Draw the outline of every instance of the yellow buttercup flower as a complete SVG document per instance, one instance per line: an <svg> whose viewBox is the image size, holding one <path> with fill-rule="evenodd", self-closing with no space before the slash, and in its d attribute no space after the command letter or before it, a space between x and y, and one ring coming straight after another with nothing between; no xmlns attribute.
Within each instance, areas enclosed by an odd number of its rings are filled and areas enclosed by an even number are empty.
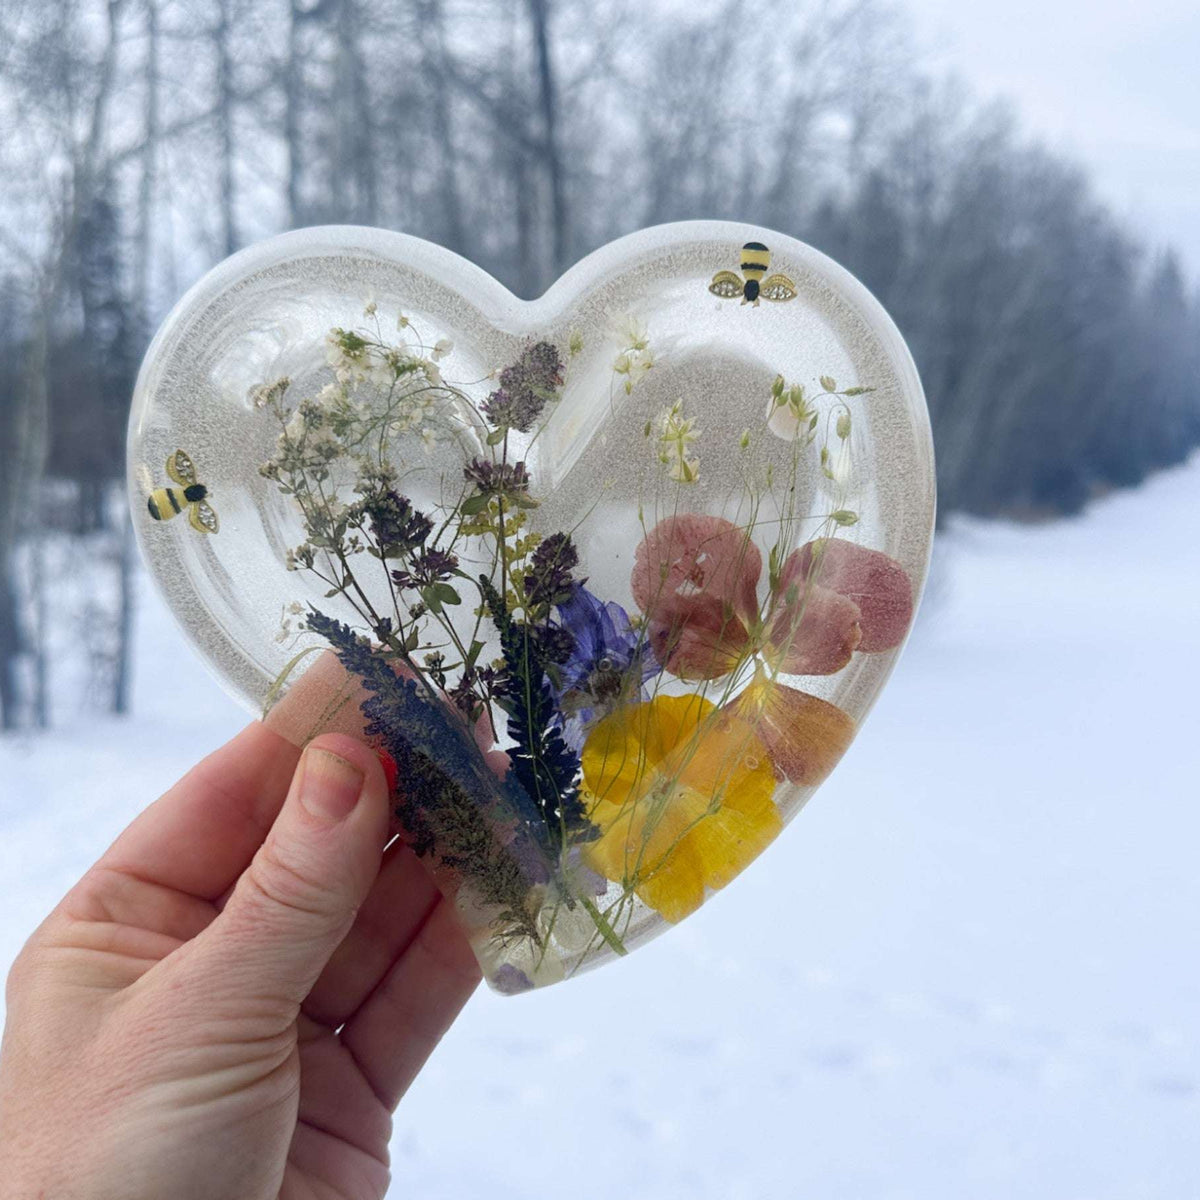
<svg viewBox="0 0 1200 1200"><path fill-rule="evenodd" d="M701 905L706 888L719 889L731 880L771 842L783 825L772 799L776 780L769 754L751 724L697 695L661 698L623 707L601 720L590 733L582 753L584 784L591 797L590 817L602 834L582 849L588 866L632 891L671 922L680 921Z"/></svg>

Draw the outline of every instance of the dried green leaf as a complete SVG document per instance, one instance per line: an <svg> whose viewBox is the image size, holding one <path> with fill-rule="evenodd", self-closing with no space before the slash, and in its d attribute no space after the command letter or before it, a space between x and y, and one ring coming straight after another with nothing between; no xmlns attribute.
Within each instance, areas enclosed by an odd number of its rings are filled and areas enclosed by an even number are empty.
<svg viewBox="0 0 1200 1200"><path fill-rule="evenodd" d="M490 497L484 493L478 493L465 499L460 506L460 514L464 516L473 516L485 511L489 503Z"/></svg>

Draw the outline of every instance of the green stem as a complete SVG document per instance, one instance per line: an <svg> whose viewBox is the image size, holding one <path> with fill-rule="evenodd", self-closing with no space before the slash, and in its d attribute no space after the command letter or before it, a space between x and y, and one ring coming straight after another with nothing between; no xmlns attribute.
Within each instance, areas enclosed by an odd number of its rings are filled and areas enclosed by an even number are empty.
<svg viewBox="0 0 1200 1200"><path fill-rule="evenodd" d="M623 956L628 954L628 950L608 921L590 898L582 896L578 899L593 921L598 931L606 943L619 955Z"/></svg>

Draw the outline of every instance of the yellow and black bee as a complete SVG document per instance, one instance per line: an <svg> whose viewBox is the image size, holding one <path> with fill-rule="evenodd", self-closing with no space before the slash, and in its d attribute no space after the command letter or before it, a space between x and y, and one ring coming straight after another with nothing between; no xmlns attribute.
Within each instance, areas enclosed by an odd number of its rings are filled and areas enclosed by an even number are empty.
<svg viewBox="0 0 1200 1200"><path fill-rule="evenodd" d="M166 459L166 473L179 487L166 486L154 490L149 497L147 507L152 518L156 520L169 520L187 509L190 525L200 533L217 533L219 526L217 515L208 500L208 489L198 481L195 465L184 451L178 450Z"/></svg>
<svg viewBox="0 0 1200 1200"><path fill-rule="evenodd" d="M721 270L714 275L708 290L715 295L724 299L732 299L742 295L742 304L750 303L757 307L761 298L776 302L784 302L796 298L797 292L794 282L784 275L776 273L764 279L772 257L768 248L764 243L751 241L742 246L741 265L741 276L731 270Z"/></svg>

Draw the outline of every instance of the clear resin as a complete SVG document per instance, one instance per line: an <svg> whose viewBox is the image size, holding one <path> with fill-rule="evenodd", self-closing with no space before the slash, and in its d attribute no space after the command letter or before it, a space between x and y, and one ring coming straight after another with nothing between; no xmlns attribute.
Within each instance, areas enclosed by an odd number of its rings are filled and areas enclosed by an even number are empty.
<svg viewBox="0 0 1200 1200"><path fill-rule="evenodd" d="M688 915L764 850L838 762L887 677L909 629L927 566L934 513L934 476L927 414L913 362L892 322L861 285L824 256L785 235L715 221L662 226L616 241L575 266L540 300L523 303L470 263L420 239L354 226L304 230L266 241L220 264L185 296L154 339L139 377L131 421L129 478L135 525L153 576L190 639L232 692L297 745L331 728L366 736L394 769L397 827L454 902L490 984L506 994L549 983L624 952Z"/></svg>

